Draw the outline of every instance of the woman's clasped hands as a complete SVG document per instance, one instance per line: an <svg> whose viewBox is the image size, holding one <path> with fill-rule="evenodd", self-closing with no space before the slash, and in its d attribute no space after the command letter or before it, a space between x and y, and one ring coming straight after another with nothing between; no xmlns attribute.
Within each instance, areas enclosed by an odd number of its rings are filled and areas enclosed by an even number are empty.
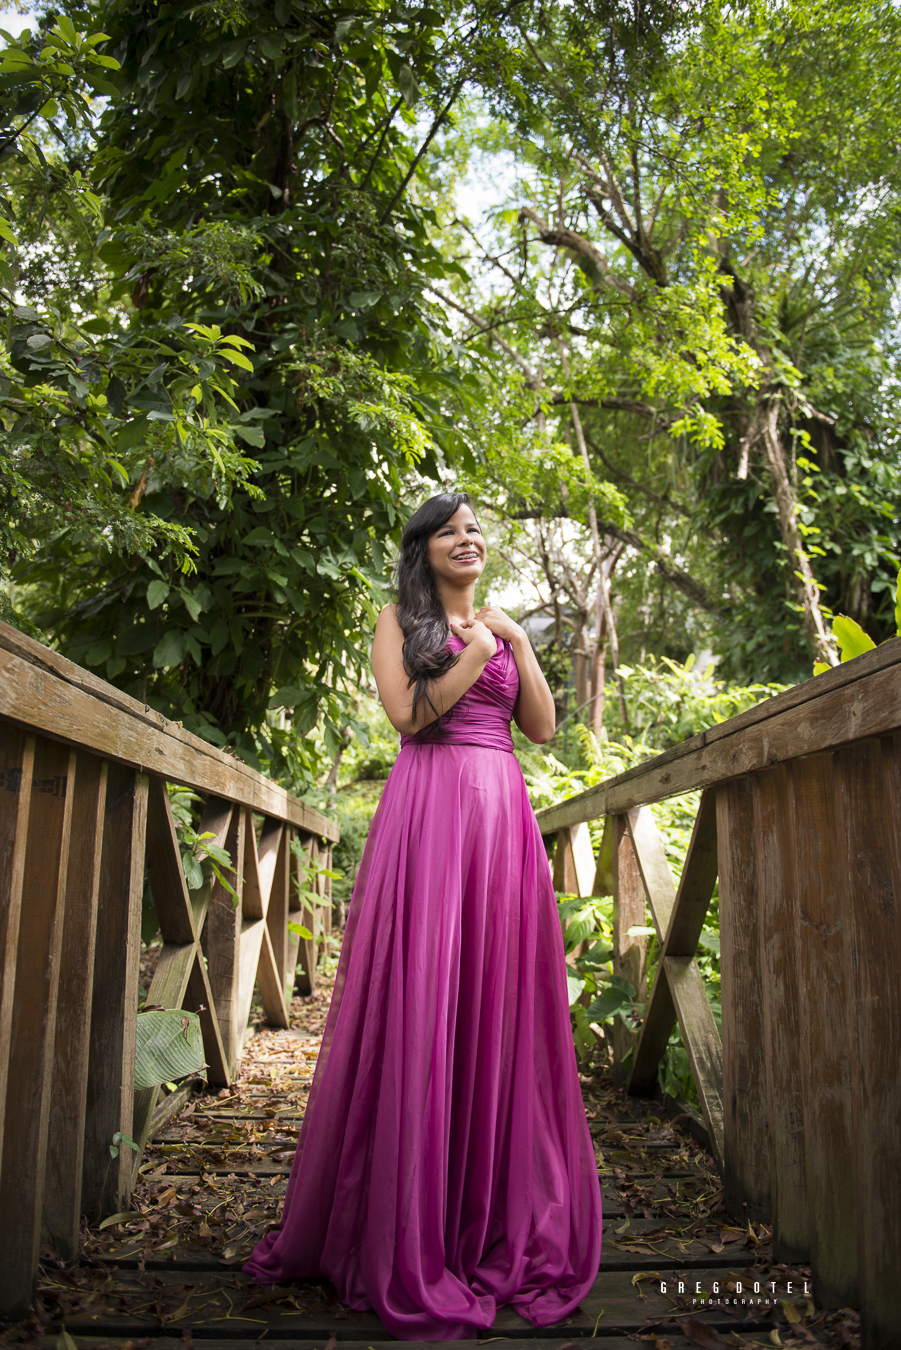
<svg viewBox="0 0 901 1350"><path fill-rule="evenodd" d="M486 606L479 610L472 619L450 623L451 631L469 647L472 643L477 643L477 649L489 659L495 654L496 648L495 636L511 642L522 634L522 629L497 606Z"/></svg>

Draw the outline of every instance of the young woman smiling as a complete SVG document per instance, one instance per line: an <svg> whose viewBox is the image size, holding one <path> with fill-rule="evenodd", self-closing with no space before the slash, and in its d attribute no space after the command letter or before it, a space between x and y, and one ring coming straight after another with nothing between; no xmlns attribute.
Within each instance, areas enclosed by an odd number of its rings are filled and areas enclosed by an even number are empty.
<svg viewBox="0 0 901 1350"><path fill-rule="evenodd" d="M597 1169L581 1099L570 1026L563 945L547 859L511 741L511 718L533 742L546 742L554 733L554 703L524 630L495 606L474 611L474 592L488 553L468 496L446 493L424 502L405 528L397 570L397 602L378 617L372 666L382 703L402 742L372 825L350 907L331 1009L295 1157L280 1231L263 1238L245 1269L263 1283L319 1274L330 1276L343 1302L354 1309L374 1309L395 1338L414 1340L474 1339L492 1325L498 1306L511 1303L534 1327L563 1321L589 1289L599 1266L602 1222Z"/></svg>

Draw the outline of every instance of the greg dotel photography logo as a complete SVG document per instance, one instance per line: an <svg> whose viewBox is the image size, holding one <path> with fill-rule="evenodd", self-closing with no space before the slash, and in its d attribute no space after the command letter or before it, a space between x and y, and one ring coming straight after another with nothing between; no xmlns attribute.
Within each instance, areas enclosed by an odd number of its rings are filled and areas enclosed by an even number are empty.
<svg viewBox="0 0 901 1350"><path fill-rule="evenodd" d="M659 1293L691 1300L692 1305L700 1308L718 1306L768 1307L778 1305L783 1299L798 1296L811 1297L811 1281L800 1279L781 1281L772 1281L740 1279L736 1277L728 1280L701 1281L688 1278L659 1280Z"/></svg>

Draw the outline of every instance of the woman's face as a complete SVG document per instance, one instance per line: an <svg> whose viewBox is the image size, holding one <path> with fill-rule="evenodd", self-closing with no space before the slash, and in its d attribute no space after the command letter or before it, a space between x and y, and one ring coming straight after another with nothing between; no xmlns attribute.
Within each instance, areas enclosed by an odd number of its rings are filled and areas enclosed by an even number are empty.
<svg viewBox="0 0 901 1350"><path fill-rule="evenodd" d="M433 532L429 539L429 561L435 577L458 583L471 581L479 577L484 569L487 555L486 545L477 521L470 507L463 504L448 521Z"/></svg>

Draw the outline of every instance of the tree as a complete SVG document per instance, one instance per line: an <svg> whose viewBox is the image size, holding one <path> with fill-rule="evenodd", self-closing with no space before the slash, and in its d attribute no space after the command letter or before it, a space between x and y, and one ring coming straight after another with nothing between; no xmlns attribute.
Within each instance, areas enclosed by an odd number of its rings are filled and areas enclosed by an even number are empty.
<svg viewBox="0 0 901 1350"><path fill-rule="evenodd" d="M506 368L531 395L534 424L571 422L576 408L592 468L624 489L636 525L632 546L658 560L656 576L715 619L709 631L734 676L796 678L810 670L810 655L837 660L828 620L836 608L855 613L880 637L889 631L891 583L899 547L897 425L889 386L894 370L893 319L898 170L885 148L898 138L894 102L871 94L874 69L887 91L897 82L897 14L886 5L830 5L636 12L632 34L584 6L517 8L502 33L504 55L484 84L495 121L481 140L516 155L520 176L488 239L478 234L476 252L486 281L447 295L467 322L460 335ZM873 210L859 211L867 193Z"/></svg>
<svg viewBox="0 0 901 1350"><path fill-rule="evenodd" d="M454 61L479 27L470 23L449 47L436 11L375 2L356 11L278 0L239 6L118 4L97 10L115 59L117 95L100 118L92 172L105 223L83 267L121 319L124 344L140 350L164 332L184 329L211 344L234 366L230 432L252 458L246 481L225 494L216 476L158 438L175 416L169 384L174 358L167 357L155 390L123 378L117 394L128 424L123 437L134 454L127 489L136 510L191 539L191 570L155 546L101 553L94 538L66 533L47 541L37 558L17 572L33 615L72 656L199 733L303 785L314 758L304 736L318 721L334 754L385 573L387 551L400 526L407 479L469 454L453 417L468 380L455 366L442 315L422 294L427 280L447 280L449 267L429 239L430 218L409 200L408 183L460 87ZM413 134L424 107L432 121L418 145Z"/></svg>
<svg viewBox="0 0 901 1350"><path fill-rule="evenodd" d="M5 254L0 260L0 296L5 316L4 349L0 372L0 569L24 564L45 540L90 539L100 554L155 550L179 567L191 566L192 536L181 524L136 510L144 486L130 484L136 439L133 407L145 404L142 439L156 447L156 457L180 458L184 472L206 472L227 501L234 483L246 481L251 462L236 446L231 424L235 386L228 363L238 360L242 339L176 322L148 327L139 340L108 313L97 283L76 298L69 287L68 262L76 258L75 273L83 280L102 224L103 206L85 169L95 150L91 94L116 94L109 77L119 63L97 49L108 40L103 32L83 33L64 15L18 42L9 36L0 63L0 104L4 195L0 225ZM0 590L3 617L17 620L7 595ZM48 223L63 250L59 253L47 242Z"/></svg>

